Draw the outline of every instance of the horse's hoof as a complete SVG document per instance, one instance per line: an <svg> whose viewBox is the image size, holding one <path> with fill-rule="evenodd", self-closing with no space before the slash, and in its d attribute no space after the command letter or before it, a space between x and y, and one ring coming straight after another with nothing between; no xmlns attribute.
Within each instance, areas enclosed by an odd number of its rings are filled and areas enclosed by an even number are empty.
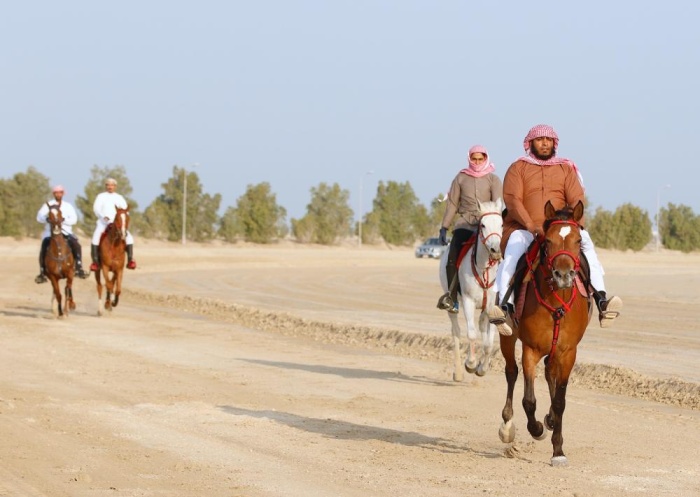
<svg viewBox="0 0 700 497"><path fill-rule="evenodd" d="M544 440L547 436L548 434L547 430L544 429L544 427L542 427L542 433L538 436L532 435L533 439L540 441Z"/></svg>
<svg viewBox="0 0 700 497"><path fill-rule="evenodd" d="M547 414L544 419L544 423L543 423L546 429L550 431L553 431L554 428L553 423L549 414Z"/></svg>
<svg viewBox="0 0 700 497"><path fill-rule="evenodd" d="M551 458L551 466L554 467L564 467L568 465L568 460L566 456L557 456Z"/></svg>
<svg viewBox="0 0 700 497"><path fill-rule="evenodd" d="M507 422L502 422L502 423L499 429L499 436L500 440L504 443L511 443L515 439L515 435L516 431L515 426L511 420Z"/></svg>
<svg viewBox="0 0 700 497"><path fill-rule="evenodd" d="M471 374L474 374L477 370L477 365L473 366L467 365L469 364L465 362L464 366L466 371Z"/></svg>

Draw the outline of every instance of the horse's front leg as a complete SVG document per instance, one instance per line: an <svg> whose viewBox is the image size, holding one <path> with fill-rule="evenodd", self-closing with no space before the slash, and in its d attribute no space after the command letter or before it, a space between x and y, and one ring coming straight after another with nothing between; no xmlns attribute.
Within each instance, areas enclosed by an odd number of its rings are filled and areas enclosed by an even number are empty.
<svg viewBox="0 0 700 497"><path fill-rule="evenodd" d="M106 294L104 304L106 310L111 311L112 309L112 297L114 289L116 276L112 271L112 276L110 277L109 270L105 272L105 282Z"/></svg>
<svg viewBox="0 0 700 497"><path fill-rule="evenodd" d="M562 353L558 352L554 360L550 360L545 368L545 372L550 391L552 401L549 413L545 418L545 425L548 429L553 430L551 441L553 446L553 454L551 460L552 466L564 466L569 463L563 451L563 415L566 405L566 395L569 376L575 362L576 351L569 350Z"/></svg>
<svg viewBox="0 0 700 497"><path fill-rule="evenodd" d="M464 365L467 372L471 373L475 373L479 364L479 354L477 350L478 332L475 324L476 316L476 309L475 302L472 295L466 292L462 299L464 312L467 326L467 354ZM462 284L463 290L467 288L466 282Z"/></svg>
<svg viewBox="0 0 700 497"><path fill-rule="evenodd" d="M69 310L76 310L76 305L73 299L72 290L73 276L69 275L66 282L65 291L65 303L66 315L68 315Z"/></svg>
<svg viewBox="0 0 700 497"><path fill-rule="evenodd" d="M499 335L500 341L500 349L505 361L505 375L507 382L507 393L506 402L502 412L502 423L499 429L499 436L502 442L507 443L513 442L515 435L515 427L512 421L513 415L512 403L514 390L518 375L518 369L515 357L515 345L518 337L514 334L510 336L505 336Z"/></svg>
<svg viewBox="0 0 700 497"><path fill-rule="evenodd" d="M62 298L59 280L55 276L51 275L50 279L52 286L53 291L52 296L52 311L54 316L58 318L63 317Z"/></svg>
<svg viewBox="0 0 700 497"><path fill-rule="evenodd" d="M538 352L523 343L523 352L522 359L524 382L525 382L524 393L522 404L527 417L527 428L532 437L538 440L543 440L546 435L543 424L535 419L536 408L535 383L536 366L541 358Z"/></svg>
<svg viewBox="0 0 700 497"><path fill-rule="evenodd" d="M490 324L487 311L482 311L479 318L479 328L481 332L482 344L482 355L476 373L479 376L484 376L489 371L494 351L495 336L497 335L497 331L495 325Z"/></svg>
<svg viewBox="0 0 700 497"><path fill-rule="evenodd" d="M447 315L449 316L451 323L451 332L453 344L453 381L460 382L464 380L464 374L462 369L461 354L461 330L459 324L459 314L448 312Z"/></svg>
<svg viewBox="0 0 700 497"><path fill-rule="evenodd" d="M115 307L118 305L119 299L121 292L121 288L124 271L123 266L115 275L114 299L113 300L112 306Z"/></svg>
<svg viewBox="0 0 700 497"><path fill-rule="evenodd" d="M96 282L98 299L97 303L98 305L98 310L97 312L98 316L102 316L104 308L102 300L102 294L103 286L101 280L101 276L103 273L103 269L99 269L95 273ZM105 276L105 284L107 279Z"/></svg>

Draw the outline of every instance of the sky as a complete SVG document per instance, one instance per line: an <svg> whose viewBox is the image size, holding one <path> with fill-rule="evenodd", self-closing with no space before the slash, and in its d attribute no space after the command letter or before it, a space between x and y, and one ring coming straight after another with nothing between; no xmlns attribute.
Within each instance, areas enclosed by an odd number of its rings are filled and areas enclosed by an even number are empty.
<svg viewBox="0 0 700 497"><path fill-rule="evenodd" d="M221 214L252 186L266 181L290 219L304 216L312 188L324 183L347 189L354 213L370 211L379 181L408 182L424 205L446 191L474 143L485 145L500 177L523 152L522 141L532 125L552 124L560 136L558 155L574 160L582 173L590 205L612 211L626 202L642 208L653 218L659 204L687 205L700 215L697 145L700 131L700 2L667 0L561 2L413 0L235 0L45 1L5 2L0 13L0 178L9 178L31 166L66 188L66 201L82 195L92 167L124 166L141 211L163 192L162 187L177 166L195 170L206 193L222 195Z"/></svg>

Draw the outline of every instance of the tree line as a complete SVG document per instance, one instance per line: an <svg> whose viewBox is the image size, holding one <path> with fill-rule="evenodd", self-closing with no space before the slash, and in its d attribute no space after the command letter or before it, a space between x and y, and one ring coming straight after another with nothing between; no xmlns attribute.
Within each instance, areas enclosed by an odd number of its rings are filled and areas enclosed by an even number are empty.
<svg viewBox="0 0 700 497"><path fill-rule="evenodd" d="M75 205L80 217L79 226L85 233L92 233L96 220L92 208L94 197L103 190L104 179L111 176L118 181L118 189L130 206L131 230L140 237L177 241L181 239L184 221L187 240L201 242L218 239L231 243L242 241L266 244L290 237L300 243L333 245L358 236L360 230L349 201L351 193L337 184L322 183L310 189L310 197L303 218L287 220L287 210L277 203L276 196L267 182L247 186L245 192L219 216L222 195L205 193L196 172L174 166L170 177L161 185L162 193L142 211L132 197L133 191L124 166L104 167L93 166L82 195L76 196ZM414 245L417 240L437 235L446 205L436 196L427 207L420 202L409 182L379 181L370 211L363 215L361 235L363 244ZM36 213L41 205L51 197L49 179L32 166L8 179L0 178L0 236L23 237L38 237L44 227L36 221ZM599 208L586 216L586 227L597 246L603 248L639 251L654 240L653 223L649 213L627 202L612 212ZM686 252L700 250L700 217L687 206L670 203L659 211L659 243L666 248Z"/></svg>

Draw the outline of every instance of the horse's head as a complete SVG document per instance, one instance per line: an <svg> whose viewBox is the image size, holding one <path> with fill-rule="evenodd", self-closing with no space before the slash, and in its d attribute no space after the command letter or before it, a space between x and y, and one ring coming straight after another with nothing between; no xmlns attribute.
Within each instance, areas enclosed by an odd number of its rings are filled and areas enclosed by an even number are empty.
<svg viewBox="0 0 700 497"><path fill-rule="evenodd" d="M128 206L126 209L121 208L117 208L115 217L113 223L115 230L119 235L122 240L125 240L129 224Z"/></svg>
<svg viewBox="0 0 700 497"><path fill-rule="evenodd" d="M501 243L503 228L503 220L502 218L503 204L500 198L496 201L478 202L480 213L478 232L478 236L480 240L488 250L490 260L495 261L501 260L502 256L500 247Z"/></svg>
<svg viewBox="0 0 700 497"><path fill-rule="evenodd" d="M63 217L59 205L50 205L47 201L47 205L49 209L47 218L47 222L50 224L50 228L52 235L57 235L61 234L62 230Z"/></svg>
<svg viewBox="0 0 700 497"><path fill-rule="evenodd" d="M556 211L549 200L545 206L545 217L542 256L546 268L550 270L554 281L559 288L571 288L580 265L581 235L579 222L584 212L584 205L580 200L574 208L568 206Z"/></svg>

